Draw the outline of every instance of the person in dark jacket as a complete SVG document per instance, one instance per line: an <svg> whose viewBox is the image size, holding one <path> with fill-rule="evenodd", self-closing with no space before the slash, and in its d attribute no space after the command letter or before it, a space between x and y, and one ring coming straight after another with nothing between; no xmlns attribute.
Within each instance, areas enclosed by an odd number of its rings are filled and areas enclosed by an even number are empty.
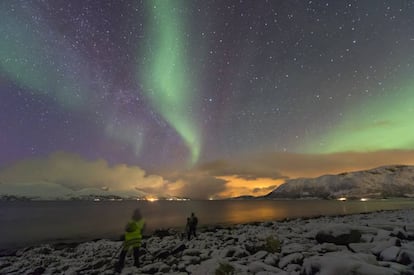
<svg viewBox="0 0 414 275"><path fill-rule="evenodd" d="M142 237L142 232L145 226L145 222L143 218L139 209L136 209L133 214L132 219L128 223L125 228L124 240L122 249L119 258L119 260L116 266L116 271L121 272L124 266L126 254L132 247L134 256L134 265L139 268L139 249L141 245Z"/></svg>
<svg viewBox="0 0 414 275"><path fill-rule="evenodd" d="M190 216L187 220L188 230L188 240L190 240L192 235L194 235L195 238L196 236L196 230L198 222L198 218L196 217L194 213L191 213L191 218Z"/></svg>

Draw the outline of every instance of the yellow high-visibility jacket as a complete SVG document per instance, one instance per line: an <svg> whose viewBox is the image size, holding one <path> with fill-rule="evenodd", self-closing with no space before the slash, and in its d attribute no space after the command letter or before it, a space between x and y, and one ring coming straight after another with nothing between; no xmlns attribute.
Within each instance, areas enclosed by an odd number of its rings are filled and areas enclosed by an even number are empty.
<svg viewBox="0 0 414 275"><path fill-rule="evenodd" d="M137 248L141 246L142 235L142 231L145 223L143 219L141 219L137 221L135 220L131 220L126 227L125 237L124 242L124 249L129 249L130 247Z"/></svg>

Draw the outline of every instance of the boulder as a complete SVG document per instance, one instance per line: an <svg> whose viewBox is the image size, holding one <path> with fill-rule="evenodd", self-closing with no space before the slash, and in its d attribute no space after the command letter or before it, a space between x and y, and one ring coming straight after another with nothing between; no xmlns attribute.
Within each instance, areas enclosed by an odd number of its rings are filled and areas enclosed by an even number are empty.
<svg viewBox="0 0 414 275"><path fill-rule="evenodd" d="M186 249L186 245L184 244L179 244L177 245L171 250L171 254L175 254L183 251Z"/></svg>
<svg viewBox="0 0 414 275"><path fill-rule="evenodd" d="M278 256L274 254L268 254L264 260L264 263L272 266L276 266L279 260Z"/></svg>
<svg viewBox="0 0 414 275"><path fill-rule="evenodd" d="M248 270L253 273L255 274L262 271L266 271L270 272L275 273L281 272L282 270L276 267L269 265L266 264L260 261L255 261L248 264Z"/></svg>
<svg viewBox="0 0 414 275"><path fill-rule="evenodd" d="M374 243L375 245L376 246L372 248L371 251L373 254L378 255L383 251L388 248L394 246L400 247L401 245L401 241L398 239L394 237L378 242Z"/></svg>
<svg viewBox="0 0 414 275"><path fill-rule="evenodd" d="M409 267L398 263L392 262L386 262L380 261L378 262L381 266L397 271L399 274L404 275L413 275L414 273L414 269L413 269Z"/></svg>
<svg viewBox="0 0 414 275"><path fill-rule="evenodd" d="M309 251L314 251L319 253L323 253L339 251L347 250L347 247L342 245L336 245L332 243L320 243L322 244L318 244L312 247Z"/></svg>
<svg viewBox="0 0 414 275"><path fill-rule="evenodd" d="M395 275L400 274L399 272L379 265L379 264L376 260L375 256L361 253L353 253L344 251L342 252L333 252L320 256L315 256L305 259L302 267L301 274L305 275L324 274L346 275L350 274L357 275Z"/></svg>
<svg viewBox="0 0 414 275"><path fill-rule="evenodd" d="M360 253L371 253L371 249L372 249L376 246L375 243L352 243L348 245L352 250L353 252Z"/></svg>
<svg viewBox="0 0 414 275"><path fill-rule="evenodd" d="M37 268L32 271L33 272L27 273L30 275L40 275L42 274L47 270L43 267L37 267Z"/></svg>
<svg viewBox="0 0 414 275"><path fill-rule="evenodd" d="M360 231L349 226L345 224L332 224L323 229L319 230L314 238L320 243L333 243L339 245L347 245L351 243L356 243L360 242L361 238L361 233Z"/></svg>
<svg viewBox="0 0 414 275"><path fill-rule="evenodd" d="M292 253L294 254L290 254L280 259L278 266L281 268L283 268L290 264L302 264L304 258L303 254L299 253Z"/></svg>
<svg viewBox="0 0 414 275"><path fill-rule="evenodd" d="M196 256L193 256L185 255L183 256L182 257L182 261L187 264L189 265L190 264L197 264L201 262L200 257Z"/></svg>
<svg viewBox="0 0 414 275"><path fill-rule="evenodd" d="M395 228L390 234L390 236L394 237L398 237L396 238L403 240L408 240L409 238L409 234L403 229L405 228Z"/></svg>
<svg viewBox="0 0 414 275"><path fill-rule="evenodd" d="M198 249L187 249L183 251L183 255L194 256L199 256L201 253L202 252Z"/></svg>
<svg viewBox="0 0 414 275"><path fill-rule="evenodd" d="M249 258L256 260L260 260L265 258L269 253L266 251L259 251L253 255L252 254Z"/></svg>
<svg viewBox="0 0 414 275"><path fill-rule="evenodd" d="M149 264L142 267L142 271L143 273L154 274L158 272L161 272L162 269L164 273L169 271L169 267L164 263L160 262L156 262L156 263Z"/></svg>
<svg viewBox="0 0 414 275"><path fill-rule="evenodd" d="M397 262L401 264L408 265L414 265L414 250L403 248L402 248L397 258Z"/></svg>
<svg viewBox="0 0 414 275"><path fill-rule="evenodd" d="M291 243L287 245L282 247L281 252L282 255L292 254L293 253L306 251L307 249L301 244L295 243Z"/></svg>
<svg viewBox="0 0 414 275"><path fill-rule="evenodd" d="M218 255L222 258L226 258L233 257L236 251L236 248L234 247L226 247L222 249L223 250L218 251Z"/></svg>
<svg viewBox="0 0 414 275"><path fill-rule="evenodd" d="M400 252L401 248L396 246L392 246L387 248L380 253L379 258L380 259L384 261L397 261L397 258Z"/></svg>
<svg viewBox="0 0 414 275"><path fill-rule="evenodd" d="M294 272L300 272L301 268L301 265L295 264L288 264L290 265L286 266L285 270L290 274L292 274Z"/></svg>
<svg viewBox="0 0 414 275"><path fill-rule="evenodd" d="M166 249L161 249L163 250L159 250L153 253L152 254L154 258L159 259L165 259L169 256L171 255L171 251Z"/></svg>
<svg viewBox="0 0 414 275"><path fill-rule="evenodd" d="M191 270L191 274L203 274L208 275L223 274L221 273L217 273L218 270L222 270L225 271L229 269L233 270L234 268L231 264L226 261L217 258L213 258L202 262L198 265L194 266L192 266Z"/></svg>

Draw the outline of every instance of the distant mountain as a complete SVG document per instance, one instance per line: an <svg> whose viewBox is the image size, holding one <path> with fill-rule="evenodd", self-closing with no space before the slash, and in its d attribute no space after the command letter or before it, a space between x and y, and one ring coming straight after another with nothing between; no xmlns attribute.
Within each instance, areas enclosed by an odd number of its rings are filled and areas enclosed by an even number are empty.
<svg viewBox="0 0 414 275"><path fill-rule="evenodd" d="M385 166L369 170L353 172L343 173L336 175L326 175L315 178L302 178L289 180L264 197L269 198L338 198L342 197L351 198L373 198L396 197L414 197L414 166L395 165L397 166Z"/></svg>
<svg viewBox="0 0 414 275"><path fill-rule="evenodd" d="M242 195L244 196L233 197L229 199L232 200L252 200L257 199L259 198L251 195Z"/></svg>
<svg viewBox="0 0 414 275"><path fill-rule="evenodd" d="M102 200L125 199L143 198L147 196L146 193L136 189L126 190L111 190L107 188L86 188L78 190L74 190L58 184L45 181L33 182L28 183L24 182L20 183L0 183L0 200L79 200L92 200L97 199Z"/></svg>

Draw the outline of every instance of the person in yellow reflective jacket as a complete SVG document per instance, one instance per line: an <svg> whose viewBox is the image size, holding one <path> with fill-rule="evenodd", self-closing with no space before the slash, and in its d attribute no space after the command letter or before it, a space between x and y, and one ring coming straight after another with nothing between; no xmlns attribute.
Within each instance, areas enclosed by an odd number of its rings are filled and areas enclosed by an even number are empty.
<svg viewBox="0 0 414 275"><path fill-rule="evenodd" d="M116 266L116 271L121 272L124 266L126 254L132 247L134 256L134 265L139 268L139 249L141 245L142 237L142 232L145 226L145 222L143 218L139 209L136 209L133 214L132 219L128 223L125 228L124 241L122 250L120 254L118 263Z"/></svg>

